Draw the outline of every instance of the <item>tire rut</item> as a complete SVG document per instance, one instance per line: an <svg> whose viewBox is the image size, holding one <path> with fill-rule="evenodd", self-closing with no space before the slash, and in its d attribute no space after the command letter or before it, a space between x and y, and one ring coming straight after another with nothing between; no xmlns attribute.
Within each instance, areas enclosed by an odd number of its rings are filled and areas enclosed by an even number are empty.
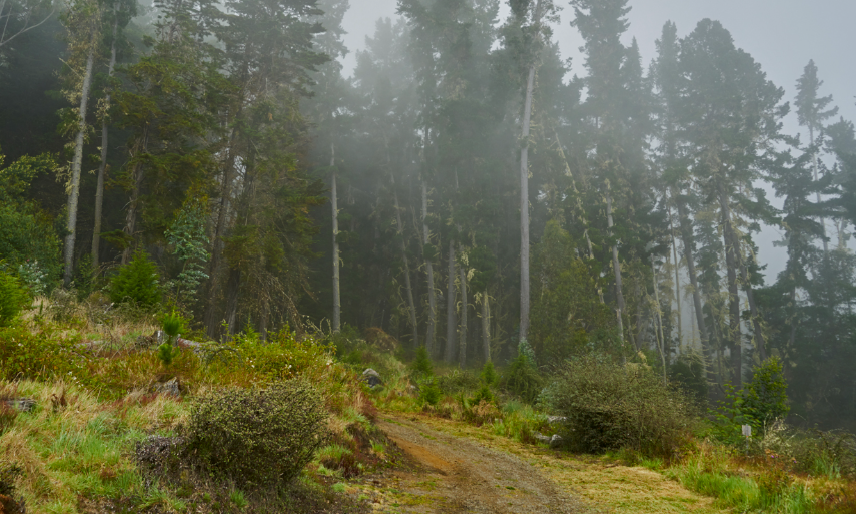
<svg viewBox="0 0 856 514"><path fill-rule="evenodd" d="M470 439L460 438L441 433L423 424L410 420L385 416L376 423L416 466L411 472L395 474L396 487L414 495L419 495L424 500L405 505L375 507L383 512L496 513L546 513L569 514L583 513L591 511L580 500L562 494L550 479L516 456L487 448Z"/></svg>

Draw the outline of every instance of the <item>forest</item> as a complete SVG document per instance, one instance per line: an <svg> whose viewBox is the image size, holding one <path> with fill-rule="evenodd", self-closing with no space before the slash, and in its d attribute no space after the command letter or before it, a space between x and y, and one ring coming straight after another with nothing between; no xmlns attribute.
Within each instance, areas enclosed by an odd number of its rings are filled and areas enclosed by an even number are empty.
<svg viewBox="0 0 856 514"><path fill-rule="evenodd" d="M423 347L432 360L471 369L494 361L500 368L523 353L543 369L590 354L642 364L712 403L752 380L756 368L778 360L787 381L792 424L856 431L856 319L854 315L856 258L849 242L856 224L856 131L824 89L823 72L810 60L787 90L769 80L763 68L718 21L703 19L693 28L664 24L654 59L646 65L631 31L629 0L508 0L398 0L396 19L378 19L349 77L343 72L345 0L157 0L150 5L130 0L0 0L0 270L41 296L72 290L78 298L171 305L214 342L252 333L263 339L284 327L354 333L378 327L411 351ZM777 276L767 274L755 239L764 226L776 227L783 237L776 243L787 264ZM581 63L562 57L550 24L571 23L584 41ZM785 132L782 119L796 112L800 132Z"/></svg>

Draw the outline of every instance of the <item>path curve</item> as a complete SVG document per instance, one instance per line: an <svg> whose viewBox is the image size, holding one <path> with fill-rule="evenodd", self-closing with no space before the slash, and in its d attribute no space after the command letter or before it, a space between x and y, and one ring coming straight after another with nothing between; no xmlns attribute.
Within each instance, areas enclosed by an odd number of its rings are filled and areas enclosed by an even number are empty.
<svg viewBox="0 0 856 514"><path fill-rule="evenodd" d="M399 479L398 487L406 490L420 484L430 483L431 501L409 507L401 506L394 512L483 513L536 513L579 514L590 511L580 500L563 494L553 483L530 464L513 455L492 450L470 439L457 438L432 429L426 425L403 418L384 416L384 420L378 420L377 425L422 471L415 476L422 481Z"/></svg>

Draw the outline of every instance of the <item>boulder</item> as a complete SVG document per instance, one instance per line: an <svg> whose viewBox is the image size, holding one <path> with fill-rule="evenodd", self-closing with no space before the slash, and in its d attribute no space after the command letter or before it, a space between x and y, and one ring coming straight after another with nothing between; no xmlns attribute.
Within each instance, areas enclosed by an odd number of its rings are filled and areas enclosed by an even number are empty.
<svg viewBox="0 0 856 514"><path fill-rule="evenodd" d="M371 387L379 386L383 384L383 382L379 374L374 370L368 367L362 374L362 379Z"/></svg>
<svg viewBox="0 0 856 514"><path fill-rule="evenodd" d="M175 397L179 397L181 393L181 386L179 380L175 377L164 383L155 385L155 392L161 394L165 394L170 395Z"/></svg>
<svg viewBox="0 0 856 514"><path fill-rule="evenodd" d="M535 435L536 439L546 444L551 448L556 448L562 445L563 439L557 434L550 436L546 436L537 432Z"/></svg>

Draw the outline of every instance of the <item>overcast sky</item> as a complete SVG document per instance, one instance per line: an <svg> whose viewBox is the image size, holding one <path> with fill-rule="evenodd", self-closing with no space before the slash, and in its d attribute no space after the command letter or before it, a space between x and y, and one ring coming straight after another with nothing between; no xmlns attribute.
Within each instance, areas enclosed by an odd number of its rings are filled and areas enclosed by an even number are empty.
<svg viewBox="0 0 856 514"><path fill-rule="evenodd" d="M809 59L814 59L824 84L822 94L831 94L845 119L856 120L856 56L856 30L853 25L856 20L856 0L630 0L630 27L626 36L626 44L635 36L639 44L646 66L655 55L655 42L667 20L675 21L681 38L692 31L698 21L704 18L719 20L731 33L737 46L750 53L775 84L786 89L785 99L792 100L795 95L795 83ZM346 58L345 73L349 74L353 68L355 51L364 48L364 37L373 33L375 21L381 17L395 17L396 0L351 0L351 7L344 20L346 43L351 52ZM578 33L570 24L573 12L566 2L556 1L562 8L560 25L553 28L564 57L573 57L572 74L585 75L579 51L582 41ZM785 250L771 244L780 237L775 229L767 227L756 239L760 248L760 260L767 263L766 280L770 284L785 265ZM786 121L785 130L790 133L800 132L794 117ZM508 8L505 4L501 16L505 18Z"/></svg>

